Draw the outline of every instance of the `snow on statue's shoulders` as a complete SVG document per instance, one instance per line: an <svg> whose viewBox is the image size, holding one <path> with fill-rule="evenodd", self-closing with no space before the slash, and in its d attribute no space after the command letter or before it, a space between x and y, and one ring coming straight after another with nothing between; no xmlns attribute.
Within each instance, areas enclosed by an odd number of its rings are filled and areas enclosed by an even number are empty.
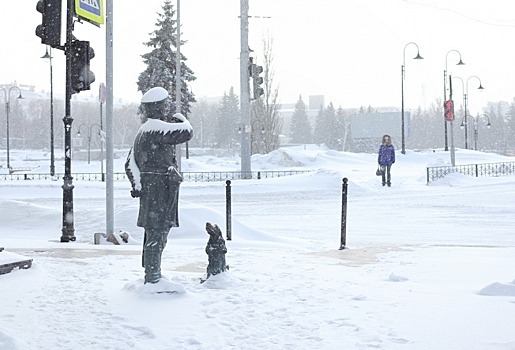
<svg viewBox="0 0 515 350"><path fill-rule="evenodd" d="M169 123L161 120L149 118L140 128L140 132L157 132L168 133L179 130L190 130L192 125L187 121L180 123Z"/></svg>

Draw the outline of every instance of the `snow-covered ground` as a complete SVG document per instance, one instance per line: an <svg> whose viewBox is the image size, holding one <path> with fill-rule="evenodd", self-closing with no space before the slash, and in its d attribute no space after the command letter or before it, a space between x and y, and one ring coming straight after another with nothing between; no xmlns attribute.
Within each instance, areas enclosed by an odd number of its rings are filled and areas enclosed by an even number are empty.
<svg viewBox="0 0 515 350"><path fill-rule="evenodd" d="M180 228L172 229L163 259L164 276L184 293L157 294L142 280L141 255L142 228L135 227L138 201L130 197L128 182L115 182L115 228L131 234L130 244L118 246L107 244L93 245L94 232L105 232L105 184L74 180L75 242L61 244L62 181L0 181L0 247L0 262L16 258L34 259L32 268L0 275L0 350L70 349L293 349L407 349L514 350L515 342L515 177L476 178L455 174L426 185L426 166L449 163L449 152L439 151L398 153L392 172L392 188L382 187L376 173L376 155L336 152L312 146L281 149L267 155L252 156L252 170L314 170L305 174L273 179L232 181L232 240L227 242L229 271L199 284L207 266L205 222L217 223L225 233L225 183L182 183L180 199ZM183 171L239 170L239 159L204 156L183 160ZM11 165L37 168L36 173L48 168L47 156L34 152L11 151ZM514 161L509 157L457 149L456 164ZM348 177L347 248L340 251L342 177ZM73 161L73 172L100 172L100 163ZM115 171L123 172L123 156L115 161ZM59 160L55 171L63 172L63 163Z"/></svg>

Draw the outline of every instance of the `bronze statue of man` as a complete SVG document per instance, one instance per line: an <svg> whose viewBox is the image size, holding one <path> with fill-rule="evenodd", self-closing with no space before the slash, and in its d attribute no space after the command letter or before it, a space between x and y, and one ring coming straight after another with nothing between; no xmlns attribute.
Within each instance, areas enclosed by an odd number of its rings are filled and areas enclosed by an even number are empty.
<svg viewBox="0 0 515 350"><path fill-rule="evenodd" d="M169 95L165 89L160 87L154 87L144 94L141 101L141 107L147 119L138 132L125 164L125 169L132 186L131 194L134 198L138 197L140 201L137 225L144 228L144 236L142 258L142 263L145 270L145 283L157 283L161 277L161 258L163 250L166 245L170 228L179 226L178 215L178 206L179 186L183 179L177 169L177 163L175 155L175 146L188 141L192 138L193 132L190 122L181 114L176 112L171 119L175 122L167 122L165 105Z"/></svg>

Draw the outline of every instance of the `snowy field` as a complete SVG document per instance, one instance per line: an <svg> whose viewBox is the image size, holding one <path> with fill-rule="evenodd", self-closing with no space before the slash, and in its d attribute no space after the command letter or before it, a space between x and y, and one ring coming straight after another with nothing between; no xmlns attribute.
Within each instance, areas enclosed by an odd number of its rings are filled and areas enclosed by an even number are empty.
<svg viewBox="0 0 515 350"><path fill-rule="evenodd" d="M437 151L397 153L397 161L392 168L392 188L382 187L375 171L377 155L336 152L315 147L283 148L268 155L252 156L252 170L314 170L305 174L273 179L232 181L232 240L227 242L229 271L199 284L207 266L205 222L217 223L225 233L225 183L182 183L180 199L180 228L172 229L163 258L163 272L168 281L184 288L184 294L155 294L150 285L144 285L141 264L142 229L135 226L138 202L129 195L129 182L115 182L115 229L131 233L130 245L93 245L94 232L105 232L105 184L74 180L75 242L61 244L62 181L0 181L0 206L0 262L19 257L33 259L33 268L0 275L0 350L68 349L248 350L379 349L433 350L514 350L515 342L515 177L475 178L455 174L426 185L426 167L449 163L449 152ZM240 170L239 159L204 156L183 160L183 171ZM47 155L30 152L11 151L11 165L18 167L39 167L33 172L48 172ZM503 162L515 159L472 151L456 150L456 164ZM342 177L348 177L347 249L339 250ZM100 162L73 161L72 172L100 172ZM115 161L115 172L123 172L123 156ZM63 173L63 164L59 159L55 171ZM5 167L5 152L0 154L0 160Z"/></svg>

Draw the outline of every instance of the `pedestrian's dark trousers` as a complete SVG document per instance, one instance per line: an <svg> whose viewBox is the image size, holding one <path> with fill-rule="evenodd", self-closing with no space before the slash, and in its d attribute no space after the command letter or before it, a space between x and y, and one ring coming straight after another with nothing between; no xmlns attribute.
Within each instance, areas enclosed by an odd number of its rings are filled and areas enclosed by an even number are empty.
<svg viewBox="0 0 515 350"><path fill-rule="evenodd" d="M381 165L382 175L382 183L383 185L387 184L390 185L391 183L391 175L390 173L391 165Z"/></svg>

